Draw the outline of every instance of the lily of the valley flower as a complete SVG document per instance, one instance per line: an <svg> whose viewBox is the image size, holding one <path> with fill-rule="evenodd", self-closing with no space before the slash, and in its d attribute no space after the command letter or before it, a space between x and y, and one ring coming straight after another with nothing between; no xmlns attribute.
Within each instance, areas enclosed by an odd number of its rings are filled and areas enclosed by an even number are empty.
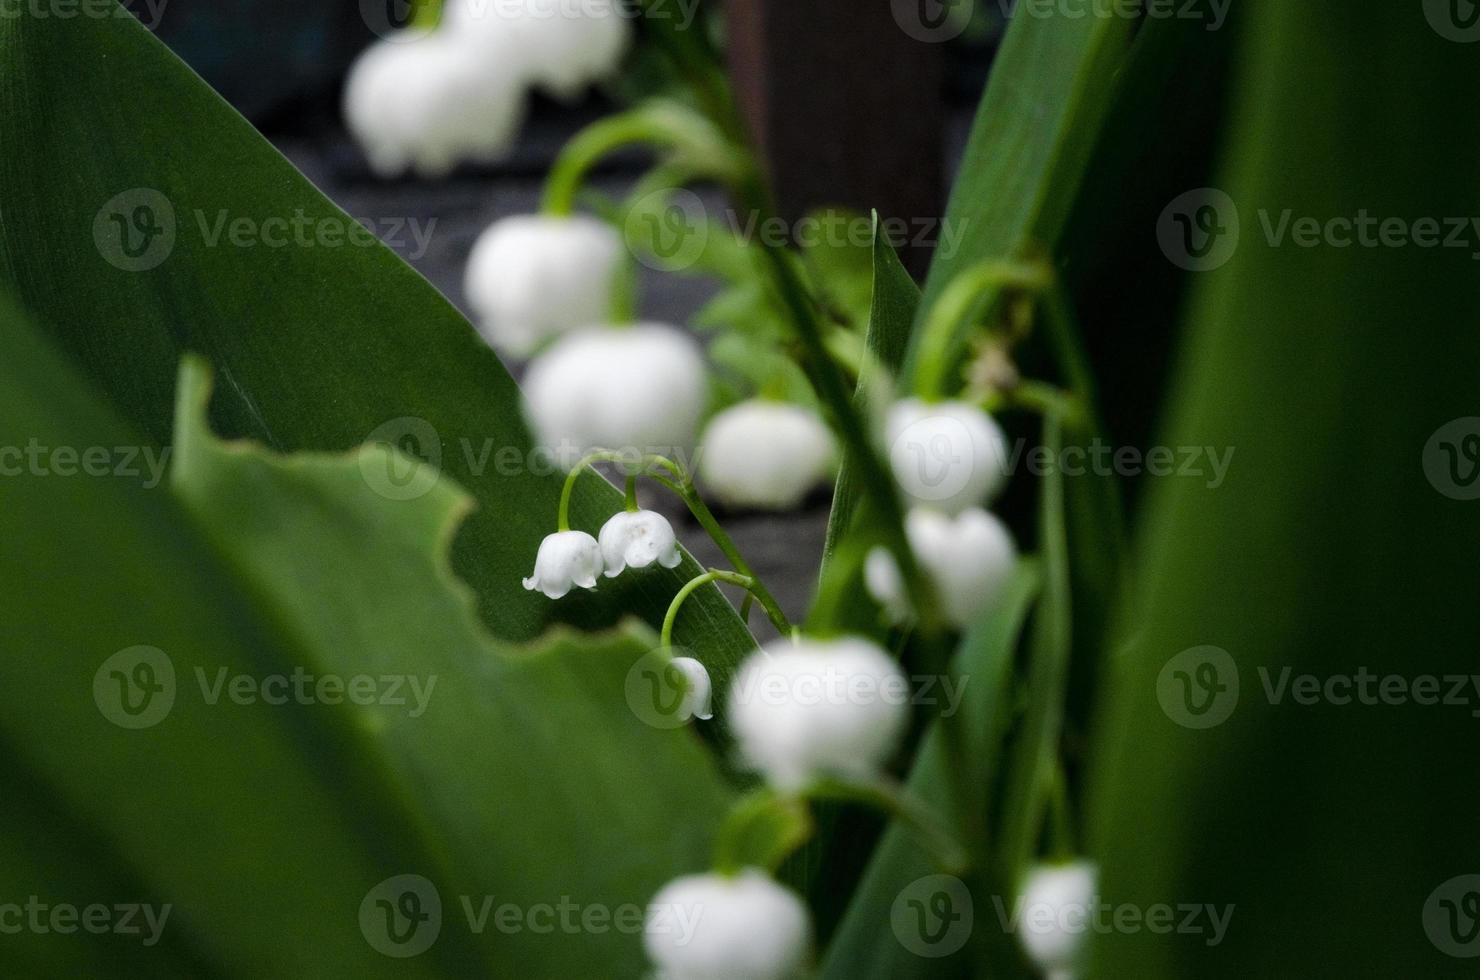
<svg viewBox="0 0 1480 980"><path fill-rule="evenodd" d="M706 396L705 367L699 347L690 335L674 327L648 323L625 327L584 329L567 334L532 362L523 384L527 417L540 442L564 468L568 469L594 449L606 448L681 457L690 450Z"/></svg>
<svg viewBox="0 0 1480 980"><path fill-rule="evenodd" d="M506 153L517 135L525 109L523 70L512 56L515 51L482 51L458 42L444 32L408 32L378 42L363 53L351 68L346 82L344 109L347 126L364 149L374 171L390 178L411 169L426 177L444 177L460 160L491 161Z"/></svg>
<svg viewBox="0 0 1480 980"><path fill-rule="evenodd" d="M800 976L810 957L812 934L808 913L800 897L757 869L747 868L732 876L713 873L681 877L669 883L651 901L643 935L646 952L664 980L790 980Z"/></svg>
<svg viewBox="0 0 1480 980"><path fill-rule="evenodd" d="M1081 974L1089 934L1088 919L1097 888L1097 866L1085 860L1070 863L1037 865L1028 873L1021 891L1020 941L1028 957L1049 980L1071 980Z"/></svg>
<svg viewBox="0 0 1480 980"><path fill-rule="evenodd" d="M575 587L594 589L603 568L601 549L596 539L584 532L569 530L551 534L544 538L538 550L533 575L523 580L524 589L541 592L550 599L561 599Z"/></svg>
<svg viewBox="0 0 1480 980"><path fill-rule="evenodd" d="M615 0L451 0L445 10L444 27L469 43L497 49L512 43L518 47L526 78L560 100L573 101L590 85L615 73L630 44L631 28Z"/></svg>
<svg viewBox="0 0 1480 980"><path fill-rule="evenodd" d="M871 780L880 774L906 726L910 696L908 682L891 656L865 638L846 637L828 641L811 639L775 641L745 660L729 690L729 719L744 760L782 791L800 791L818 777L833 776Z"/></svg>
<svg viewBox="0 0 1480 980"><path fill-rule="evenodd" d="M608 520L599 532L599 543L606 577L617 577L625 568L642 569L656 563L665 568L675 568L682 560L674 530L666 518L654 511L639 510L619 513Z"/></svg>
<svg viewBox="0 0 1480 980"><path fill-rule="evenodd" d="M687 689L676 713L676 717L685 719L690 718L708 720L713 717L712 706L712 682L707 670L701 662L693 658L685 657L676 657L671 661L672 665L682 673L686 682Z"/></svg>
<svg viewBox="0 0 1480 980"><path fill-rule="evenodd" d="M603 322L610 316L622 245L617 232L607 224L582 214L566 217L523 215L498 220L483 232L471 252L465 278L465 290L482 336L491 346L505 354L525 358L542 343L566 331Z"/></svg>
<svg viewBox="0 0 1480 980"><path fill-rule="evenodd" d="M891 466L897 481L910 503L953 514L985 503L1000 490L1006 478L1007 460L1006 440L1001 430L986 412L966 402L929 403L914 398L897 402L888 413L886 429Z"/></svg>
<svg viewBox="0 0 1480 980"><path fill-rule="evenodd" d="M736 404L715 416L704 431L699 465L701 479L716 499L730 506L777 510L795 509L809 491L827 479L834 469L838 449L831 433L814 412L786 403L752 400Z"/></svg>
<svg viewBox="0 0 1480 980"><path fill-rule="evenodd" d="M1019 558L1009 531L996 516L980 508L971 508L951 518L929 508L915 507L906 516L906 535L914 555L936 588L947 620L959 629L968 628L997 601ZM897 622L908 618L910 610L895 556L882 547L871 550L865 563L865 583L870 593Z"/></svg>

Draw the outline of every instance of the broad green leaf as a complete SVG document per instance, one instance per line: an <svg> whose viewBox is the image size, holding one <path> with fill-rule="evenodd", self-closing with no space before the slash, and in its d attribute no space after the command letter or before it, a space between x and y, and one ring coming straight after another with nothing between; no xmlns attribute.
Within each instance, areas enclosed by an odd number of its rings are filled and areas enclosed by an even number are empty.
<svg viewBox="0 0 1480 980"><path fill-rule="evenodd" d="M26 17L0 23L0 202L0 276L42 328L156 450L170 443L175 364L187 349L207 354L220 375L213 420L226 435L250 437L280 451L342 451L375 437L400 442L472 491L478 505L455 542L454 567L476 591L483 619L501 639L530 640L556 619L587 626L609 625L627 613L657 624L678 585L699 570L688 560L676 570L603 583L602 589L555 603L521 588L542 537L553 529L561 476L533 453L512 379L461 316L431 286L328 200L132 18ZM752 646L748 634L717 590L707 589L693 601L677 636L722 674ZM574 502L574 526L593 531L620 506L620 495L597 479L585 479ZM366 215L383 235L438 232L409 224L410 215Z"/></svg>
<svg viewBox="0 0 1480 980"><path fill-rule="evenodd" d="M939 873L919 843L897 826L886 832L827 951L821 972L823 980L838 978L902 978L956 975L973 946L956 945L967 951L956 957L944 944L957 937L948 932L938 937L939 946L928 938L941 923L922 924L907 904L913 898L928 902L936 892L930 877ZM1025 561L1006 590L998 608L964 638L954 666L958 682L963 682L959 721L968 736L972 771L987 785L998 766L1002 740L1011 717L1011 676L1020 637L1030 608L1040 588L1041 575L1036 565ZM937 722L923 743L908 782L909 791L944 814L951 807L951 769ZM970 929L984 941L994 920L989 898L979 887L973 892L974 920ZM951 908L952 915L965 909Z"/></svg>
<svg viewBox="0 0 1480 980"><path fill-rule="evenodd" d="M585 639L566 631L525 649L501 645L484 633L470 592L453 578L445 549L471 500L446 479L376 444L346 456L280 455L248 443L220 443L205 426L206 374L194 359L184 368L174 470L168 489L121 477L51 476L8 479L1 511L0 682L28 693L0 718L0 742L22 762L38 797L88 831L101 859L80 870L50 857L54 887L68 897L110 873L139 888L139 900L172 903L170 956L209 963L211 973L238 975L640 975L643 961L634 923L641 907L669 877L709 866L713 837L731 796L693 734L646 725L628 698L628 678L654 640L639 627ZM8 357L0 366L0 445L128 447L140 444L16 316L0 317ZM392 959L376 951L373 888L397 875L421 875L441 897L441 929L430 948L414 959ZM121 702L109 698L108 658L140 644L158 648L173 677L173 701L157 722L139 729L121 727ZM334 704L335 691L273 705L270 678L372 678L375 704ZM513 931L477 914L507 904L527 915L538 907L600 909L606 931L571 926ZM364 475L393 465L413 480L429 472L438 479L415 500L391 500L374 491ZM40 834L8 817L6 834ZM245 704L233 694L240 676L250 681ZM47 583L29 594L17 586L27 580Z"/></svg>
<svg viewBox="0 0 1480 980"><path fill-rule="evenodd" d="M1312 248L1272 233L1284 220L1391 219L1412 230L1423 217L1475 215L1480 204L1480 132L1440 94L1472 91L1478 70L1473 48L1456 42L1446 6L1252 1L1239 55L1226 170L1217 183L1233 204L1214 208L1227 248L1235 209L1241 232L1225 266L1202 274L1163 444L1237 449L1223 485L1161 480L1145 503L1141 585L1124 618L1124 648L1102 702L1105 714L1092 806L1093 852L1103 866L1101 900L1116 905L1199 903L1233 910L1224 936L1205 927L1168 936L1122 933L1100 937L1096 975L1225 978L1261 976L1470 976L1474 961L1450 954L1466 950L1480 849L1474 832L1473 705L1415 702L1415 679L1474 674L1474 607L1480 591L1480 533L1464 451L1474 423L1480 355L1474 249L1367 241L1343 246L1319 232ZM1404 679L1370 686L1363 704L1358 674Z"/></svg>

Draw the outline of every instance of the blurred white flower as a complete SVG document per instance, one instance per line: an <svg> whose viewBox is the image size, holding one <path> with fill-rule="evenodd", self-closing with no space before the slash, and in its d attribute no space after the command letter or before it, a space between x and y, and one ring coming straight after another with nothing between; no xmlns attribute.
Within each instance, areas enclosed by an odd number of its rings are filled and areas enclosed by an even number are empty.
<svg viewBox="0 0 1480 980"><path fill-rule="evenodd" d="M800 791L817 777L830 775L868 780L878 776L897 745L907 722L910 686L896 662L878 646L863 638L846 637L833 640L776 640L750 656L737 673L729 692L729 719L743 759L782 791Z"/></svg>
<svg viewBox="0 0 1480 980"><path fill-rule="evenodd" d="M682 561L674 531L667 519L657 512L641 510L634 512L618 512L606 522L599 532L599 543L607 577L617 577L625 568L642 569L656 562L665 568L675 568Z"/></svg>
<svg viewBox="0 0 1480 980"><path fill-rule="evenodd" d="M465 276L465 289L482 337L499 352L518 357L527 357L543 342L571 329L602 323L611 315L614 291L623 245L615 228L584 214L567 217L521 215L498 220L482 233L471 252Z"/></svg>
<svg viewBox="0 0 1480 980"><path fill-rule="evenodd" d="M1021 891L1021 911L1018 928L1020 941L1030 960L1051 980L1071 980L1081 972L1090 932L1091 904L1096 897L1098 871L1096 865L1085 860L1063 864L1035 866L1027 875Z"/></svg>
<svg viewBox="0 0 1480 980"><path fill-rule="evenodd" d="M531 362L523 383L526 414L540 444L567 470L594 448L681 457L689 452L706 397L705 367L701 352L693 337L674 327L652 323L578 330L567 334Z"/></svg>
<svg viewBox="0 0 1480 980"><path fill-rule="evenodd" d="M532 576L522 580L526 590L541 592L551 599L560 599L569 593L574 586L594 590L603 567L601 552L597 540L587 533L579 531L563 531L546 536L539 547Z"/></svg>
<svg viewBox="0 0 1480 980"><path fill-rule="evenodd" d="M518 46L526 79L557 98L570 102L578 98L589 85L615 74L629 46L632 31L616 0L450 0L445 9L443 28L474 47L491 47L499 51L511 40Z"/></svg>
<svg viewBox="0 0 1480 980"><path fill-rule="evenodd" d="M952 625L965 630L997 601L1017 562L1018 553L1009 531L996 516L980 508L972 508L952 517L918 506L906 514L906 534L913 554L936 588L944 613ZM888 550L881 547L871 550L865 565L865 582L870 593L897 622L909 617L910 608L896 560Z"/></svg>
<svg viewBox="0 0 1480 980"><path fill-rule="evenodd" d="M425 177L444 177L460 160L487 161L498 158L513 144L524 114L525 94L517 46L478 51L439 32L409 32L377 42L360 55L348 74L344 99L345 122L366 153L373 169L381 176L395 177L410 169Z"/></svg>
<svg viewBox="0 0 1480 980"><path fill-rule="evenodd" d="M754 400L738 403L713 417L702 436L699 469L702 480L717 500L731 506L779 510L795 509L810 490L828 478L834 469L838 450L831 432L814 412L791 404Z"/></svg>
<svg viewBox="0 0 1480 980"><path fill-rule="evenodd" d="M987 413L968 403L956 401L929 403L914 398L901 401L890 408L886 428L890 463L896 479L910 504L929 507L951 515L985 503L999 491L1006 479L1007 449L1003 432Z"/></svg>
<svg viewBox="0 0 1480 980"><path fill-rule="evenodd" d="M675 715L679 718L689 718L696 717L702 720L708 720L713 717L712 706L712 682L707 670L701 662L693 658L685 657L676 657L670 662L683 674L687 684L687 691Z"/></svg>
<svg viewBox="0 0 1480 980"><path fill-rule="evenodd" d="M663 980L790 980L800 977L809 959L812 944L810 919L801 898L760 871L749 867L732 876L711 873L681 877L669 883L650 901L644 929L644 947Z"/></svg>

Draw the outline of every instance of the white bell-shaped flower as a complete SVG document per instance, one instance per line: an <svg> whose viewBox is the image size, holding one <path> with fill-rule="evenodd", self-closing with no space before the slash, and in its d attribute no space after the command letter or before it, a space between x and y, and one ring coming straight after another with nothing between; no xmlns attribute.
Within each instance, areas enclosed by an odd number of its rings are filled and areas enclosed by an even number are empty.
<svg viewBox="0 0 1480 980"><path fill-rule="evenodd" d="M443 27L476 46L500 47L508 36L517 39L526 78L560 100L575 101L589 85L615 74L631 42L631 29L619 0L450 0L445 9Z"/></svg>
<svg viewBox="0 0 1480 980"><path fill-rule="evenodd" d="M677 328L659 324L639 324L622 327L584 329L567 334L531 362L523 383L526 414L540 444L567 470L595 448L634 454L657 454L671 458L688 456L707 394L704 361L699 347L692 337Z"/></svg>
<svg viewBox="0 0 1480 980"><path fill-rule="evenodd" d="M605 322L611 315L616 278L620 268L623 245L620 236L609 224L585 215L568 216L522 215L500 219L484 231L473 247L465 273L465 290L481 335L496 351L516 357L527 357L542 343L568 330Z"/></svg>
<svg viewBox="0 0 1480 980"><path fill-rule="evenodd" d="M627 568L642 569L656 563L665 568L675 568L682 560L673 528L665 516L653 511L640 510L633 512L620 512L611 517L600 530L598 538L606 576L614 578Z"/></svg>
<svg viewBox="0 0 1480 980"><path fill-rule="evenodd" d="M681 877L669 883L649 902L643 944L661 980L793 980L800 977L811 956L812 933L809 915L801 898L760 871L749 867L732 876L711 873Z"/></svg>
<svg viewBox="0 0 1480 980"><path fill-rule="evenodd" d="M533 574L523 580L523 587L528 590L541 592L551 599L561 599L575 587L594 589L603 568L601 550L597 540L587 533L579 531L562 531L546 536L539 547Z"/></svg>
<svg viewBox="0 0 1480 980"><path fill-rule="evenodd" d="M833 640L777 640L748 657L737 673L729 691L729 720L743 759L782 791L800 791L816 778L828 775L866 780L877 777L896 748L907 723L911 689L897 663L879 647L863 638L846 637Z"/></svg>
<svg viewBox="0 0 1480 980"><path fill-rule="evenodd" d="M1090 936L1093 910L1092 903L1096 900L1098 871L1096 865L1085 860L1064 864L1038 865L1029 872L1022 886L1017 926L1021 943L1029 959L1051 980L1071 980L1081 973Z"/></svg>
<svg viewBox="0 0 1480 980"><path fill-rule="evenodd" d="M964 402L928 403L914 398L897 402L889 411L886 427L889 459L895 478L910 504L929 507L951 515L983 504L999 492L1006 479L1008 460L1006 440L999 426L984 410Z"/></svg>
<svg viewBox="0 0 1480 980"><path fill-rule="evenodd" d="M430 178L445 176L459 161L491 161L506 153L516 137L523 118L526 97L517 48L481 52L457 42L444 32L407 32L375 43L360 56L348 73L344 98L345 123L364 150L374 171L390 178L411 170Z"/></svg>
<svg viewBox="0 0 1480 980"><path fill-rule="evenodd" d="M971 508L953 517L918 506L906 514L906 534L912 551L923 571L934 584L945 616L953 626L962 629L970 627L998 600L1017 563L1018 553L1009 531L996 516L980 508ZM869 592L897 622L908 618L911 612L898 566L891 552L881 547L871 550L865 563L865 581Z"/></svg>
<svg viewBox="0 0 1480 980"><path fill-rule="evenodd" d="M687 689L676 713L677 717L682 719L693 718L708 720L713 717L712 706L712 682L707 670L701 662L696 659L688 657L675 657L670 663L683 674L687 685Z"/></svg>
<svg viewBox="0 0 1480 980"><path fill-rule="evenodd" d="M752 399L723 410L712 419L703 433L698 463L701 478L715 499L729 506L776 510L797 508L808 492L829 478L835 467L838 449L832 434L815 412L790 404Z"/></svg>

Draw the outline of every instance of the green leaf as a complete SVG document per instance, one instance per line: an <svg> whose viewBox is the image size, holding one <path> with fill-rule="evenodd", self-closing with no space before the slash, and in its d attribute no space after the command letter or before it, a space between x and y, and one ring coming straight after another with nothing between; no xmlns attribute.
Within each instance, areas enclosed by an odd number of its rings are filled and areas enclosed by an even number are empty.
<svg viewBox="0 0 1480 980"><path fill-rule="evenodd" d="M1480 296L1472 248L1367 245L1301 247L1267 233L1283 219L1418 219L1477 214L1480 132L1440 94L1473 90L1475 51L1445 35L1442 6L1255 1L1247 4L1226 170L1218 181L1241 219L1241 235L1227 265L1201 275L1163 444L1237 450L1224 483L1162 479L1147 499L1140 550L1145 567L1108 690L1091 810L1103 902L1120 905L1189 902L1234 909L1227 933L1117 934L1100 938L1096 976L1469 976L1474 962L1448 955L1465 933L1441 903L1462 903L1468 890L1453 880L1480 868L1480 845L1474 832L1473 706L1381 698L1373 680L1367 704L1341 678L1395 676L1409 693L1415 678L1474 674L1474 608L1480 589L1480 524L1451 461L1474 417L1480 334L1473 327ZM1292 687L1300 676L1315 677L1315 703L1301 704Z"/></svg>
<svg viewBox="0 0 1480 980"><path fill-rule="evenodd" d="M329 201L132 18L21 18L9 19L0 31L0 195L0 276L38 323L156 451L170 442L175 366L187 349L205 353L221 375L213 422L227 435L253 438L281 451L342 451L375 437L406 441L476 496L478 506L455 541L454 566L478 595L481 615L497 637L530 640L555 620L602 628L630 612L656 625L680 584L700 571L690 560L673 570L604 583L601 591L555 603L521 588L542 537L553 530L562 476L532 451L514 382L461 316L430 285ZM696 595L678 637L721 675L754 644L717 589ZM621 506L621 494L595 479L581 481L573 508L574 527L593 531ZM382 232L410 238L409 215L362 215ZM173 222L174 236L146 237L140 229L166 228Z"/></svg>
<svg viewBox="0 0 1480 980"><path fill-rule="evenodd" d="M942 975L942 959L920 955L900 940L922 938L912 931L914 919L893 914L899 900L915 883L938 873L929 856L906 830L896 825L885 834L825 955L820 978L922 978ZM1025 561L1015 574L998 607L964 638L955 662L955 675L964 683L959 722L967 734L971 769L987 782L997 772L1002 739L1010 720L1012 668L1028 611L1038 593L1041 574L1033 562ZM950 812L952 798L949 756L937 722L922 744L907 789L939 813ZM978 888L975 893L975 931L985 936L993 919L988 897ZM981 842L980 828L973 828L970 840Z"/></svg>
<svg viewBox="0 0 1480 980"><path fill-rule="evenodd" d="M442 476L415 500L391 500L374 491L364 474L395 465L412 480L431 472L377 444L345 456L277 455L251 444L219 442L204 425L206 382L202 363L188 360L183 371L176 468L169 490L122 477L49 476L9 480L0 520L0 580L47 582L45 590L0 592L0 683L27 694L0 717L0 741L28 775L38 815L56 809L69 815L101 858L80 869L36 847L58 895L79 903L132 885L137 900L172 903L172 953L211 965L187 974L325 975L639 975L643 957L632 930L508 931L488 920L478 933L463 905L575 906L607 910L640 907L669 877L707 867L715 832L731 798L708 755L689 731L663 731L643 723L624 695L628 673L654 644L650 631L634 627L586 640L566 631L525 649L501 645L485 634L469 591L451 576L445 547L471 500ZM0 315L7 358L0 365L0 445L127 448L140 440L87 393L77 376L16 316ZM423 876L442 897L441 933L428 951L410 961L382 956L356 924L361 904L378 883L404 873ZM107 697L106 660L143 643L167 659L175 695L162 716L142 729L120 727L120 703ZM299 675L375 687L374 703L334 703L334 686L272 704L272 678ZM42 844L46 833L8 816L1 826ZM245 702L234 695L240 676L249 680Z"/></svg>
<svg viewBox="0 0 1480 980"><path fill-rule="evenodd" d="M875 214L872 287L866 346L870 355L860 375L855 403L864 412L879 410L877 389L890 384L903 356L920 295L919 288L899 260L895 251L878 230L878 220ZM845 454L835 486L834 500L827 531L823 567L824 573L855 516L861 493L854 466Z"/></svg>

